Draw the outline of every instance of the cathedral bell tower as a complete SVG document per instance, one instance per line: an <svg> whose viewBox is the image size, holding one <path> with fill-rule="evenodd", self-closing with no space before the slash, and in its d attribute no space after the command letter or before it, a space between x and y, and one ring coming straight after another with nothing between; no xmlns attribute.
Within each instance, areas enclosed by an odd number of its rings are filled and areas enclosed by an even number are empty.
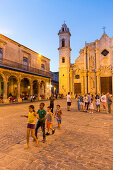
<svg viewBox="0 0 113 170"><path fill-rule="evenodd" d="M69 74L70 70L70 55L71 51L70 44L70 37L71 35L69 29L65 23L64 23L59 31L58 36L59 34L59 49L58 47L59 53L59 93L64 95L65 97L70 90L70 74L69 76L70 72Z"/></svg>

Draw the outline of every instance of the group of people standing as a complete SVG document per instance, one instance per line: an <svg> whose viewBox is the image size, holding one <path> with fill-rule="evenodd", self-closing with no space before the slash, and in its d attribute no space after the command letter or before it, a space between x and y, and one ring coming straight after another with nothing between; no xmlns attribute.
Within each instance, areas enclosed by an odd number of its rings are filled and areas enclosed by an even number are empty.
<svg viewBox="0 0 113 170"><path fill-rule="evenodd" d="M103 93L102 94L101 96L97 94L95 96L90 94L89 92L86 96L86 93L84 96L80 95L78 95L77 100L77 104L78 110L87 112L89 109L90 114L91 112L92 114L95 109L97 112L100 112L100 108L101 104L102 104L104 111L108 113L112 113L111 112L112 96L108 93L107 94Z"/></svg>

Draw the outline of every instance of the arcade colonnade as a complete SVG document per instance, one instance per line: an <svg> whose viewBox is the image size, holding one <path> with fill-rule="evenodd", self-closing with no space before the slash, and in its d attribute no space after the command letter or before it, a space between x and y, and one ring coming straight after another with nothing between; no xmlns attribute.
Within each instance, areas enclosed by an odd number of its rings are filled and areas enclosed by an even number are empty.
<svg viewBox="0 0 113 170"><path fill-rule="evenodd" d="M30 97L31 95L35 95L37 100L45 99L49 98L51 95L51 79L49 79L45 77L36 76L31 74L27 74L15 72L9 70L7 71L0 72L0 97L3 98L3 103L9 103L9 96L13 96L19 102L21 102L23 97L31 98Z"/></svg>

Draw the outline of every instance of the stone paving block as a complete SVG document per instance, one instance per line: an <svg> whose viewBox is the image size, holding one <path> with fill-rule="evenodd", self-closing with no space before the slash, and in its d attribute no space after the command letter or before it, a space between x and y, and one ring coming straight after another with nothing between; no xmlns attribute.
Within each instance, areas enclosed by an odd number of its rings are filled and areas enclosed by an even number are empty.
<svg viewBox="0 0 113 170"><path fill-rule="evenodd" d="M6 167L12 162L16 160L16 159L10 156L6 155L6 156L2 158L4 159L0 159L0 167Z"/></svg>
<svg viewBox="0 0 113 170"><path fill-rule="evenodd" d="M27 170L26 167L30 164L28 162L21 159L16 159L16 160L11 162L6 168L8 169L6 170L23 170L24 167L26 170Z"/></svg>

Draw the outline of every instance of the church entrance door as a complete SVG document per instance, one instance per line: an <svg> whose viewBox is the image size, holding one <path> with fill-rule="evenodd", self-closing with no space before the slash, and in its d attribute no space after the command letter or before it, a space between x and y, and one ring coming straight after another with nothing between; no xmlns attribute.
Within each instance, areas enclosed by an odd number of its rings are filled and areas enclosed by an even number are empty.
<svg viewBox="0 0 113 170"><path fill-rule="evenodd" d="M112 93L112 77L102 77L100 78L101 88L101 93L104 92L105 94L109 92L111 95Z"/></svg>
<svg viewBox="0 0 113 170"><path fill-rule="evenodd" d="M74 94L78 94L81 93L81 83L74 83Z"/></svg>

